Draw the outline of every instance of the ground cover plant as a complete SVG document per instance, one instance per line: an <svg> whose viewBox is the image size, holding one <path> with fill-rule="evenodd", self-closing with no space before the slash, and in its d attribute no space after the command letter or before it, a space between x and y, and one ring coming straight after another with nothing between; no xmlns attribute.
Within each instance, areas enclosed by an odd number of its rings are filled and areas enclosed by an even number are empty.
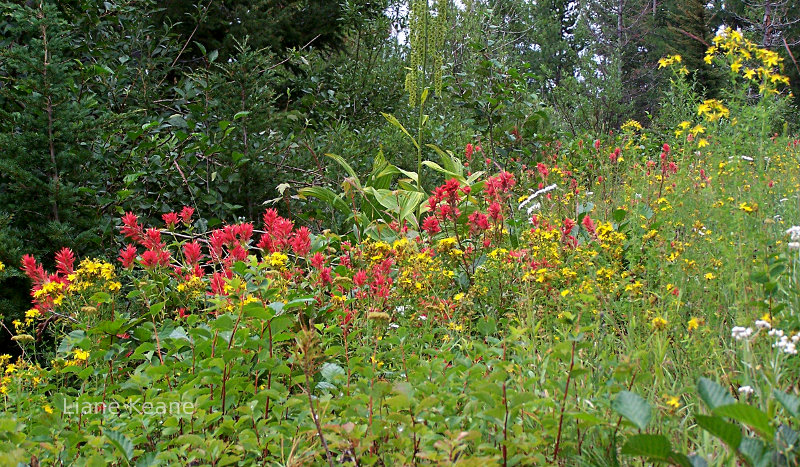
<svg viewBox="0 0 800 467"><path fill-rule="evenodd" d="M69 246L57 247L51 263L25 253L17 264L0 263L0 273L27 277L30 305L21 317L1 324L16 354L0 356L0 464L5 465L649 465L797 465L800 460L800 363L800 139L788 130L792 106L782 58L728 27L712 39L702 61L728 83L714 97L697 92L682 55L662 56L658 68L669 85L663 128L631 119L609 131L543 138L522 149L515 142L541 130L546 114L538 104L511 110L529 79L509 70L478 107L488 109L488 134L450 147L431 133L426 101L443 87L440 55L417 56L409 73L413 112L405 118L382 114L398 145L410 148L410 163L393 162L391 146L375 151L368 164L328 152L315 161L342 175L335 181L280 186L278 198L249 206L223 223L224 191L204 205L158 190L158 176L143 167L127 179L110 227L114 254L79 255ZM125 137L145 144L131 153L168 145L178 171L183 142L194 145L192 164L202 167L206 152L217 155L249 109L222 123L200 106L190 110L198 120L175 119L147 137L144 127ZM234 192L250 149L247 128L230 165L208 163L206 185L221 176ZM446 1L429 11L416 3L414 24L445 22ZM502 143L492 131L505 108L509 120L526 115ZM219 141L202 138L203 119L220 127ZM416 44L443 46L442 38L419 37ZM137 192L143 204L121 202ZM154 216L153 205L167 206Z"/></svg>

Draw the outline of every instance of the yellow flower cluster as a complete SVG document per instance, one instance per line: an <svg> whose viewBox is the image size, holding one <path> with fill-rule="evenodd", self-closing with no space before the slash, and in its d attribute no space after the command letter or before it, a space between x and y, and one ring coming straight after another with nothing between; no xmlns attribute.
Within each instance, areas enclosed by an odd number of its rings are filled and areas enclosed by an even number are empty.
<svg viewBox="0 0 800 467"><path fill-rule="evenodd" d="M205 283L200 277L196 276L192 276L190 279L177 285L176 288L177 292L185 293L192 298L199 298L203 296L205 291Z"/></svg>
<svg viewBox="0 0 800 467"><path fill-rule="evenodd" d="M32 365L20 358L12 364L10 355L0 355L0 397L10 393L12 385L15 387L24 386L35 387L39 385L43 380L42 376L43 370L39 365Z"/></svg>
<svg viewBox="0 0 800 467"><path fill-rule="evenodd" d="M46 297L50 297L55 305L60 305L63 301L65 297L64 293L66 288L65 283L51 281L46 283L38 290L33 293L33 297L38 300L40 300Z"/></svg>
<svg viewBox="0 0 800 467"><path fill-rule="evenodd" d="M721 118L728 118L730 115L730 111L718 99L708 99L698 106L697 114L704 117L707 121L712 122L719 120Z"/></svg>
<svg viewBox="0 0 800 467"><path fill-rule="evenodd" d="M783 59L776 52L761 48L755 43L743 37L741 33L728 27L713 39L713 44L706 52L704 60L707 64L712 64L716 55L720 55L725 57L732 72L741 75L747 80L759 83L759 89L762 93L766 91L776 93L775 89L770 89L768 85L783 84L789 86L789 77L780 74Z"/></svg>
<svg viewBox="0 0 800 467"><path fill-rule="evenodd" d="M688 69L682 63L682 57L679 55L672 55L661 58L658 62L660 68L670 67L680 65L676 72L681 75L685 75L689 73Z"/></svg>
<svg viewBox="0 0 800 467"><path fill-rule="evenodd" d="M382 261L391 255L393 251L392 247L389 243L382 241L375 241L368 239L361 244L361 249L370 262L377 263Z"/></svg>
<svg viewBox="0 0 800 467"><path fill-rule="evenodd" d="M621 127L622 132L623 131L629 131L631 132L640 131L643 129L642 124L635 120L628 120L628 121L624 123Z"/></svg>
<svg viewBox="0 0 800 467"><path fill-rule="evenodd" d="M276 270L281 270L285 269L288 261L288 256L280 252L274 252L268 257L267 261L270 266L271 267Z"/></svg>
<svg viewBox="0 0 800 467"><path fill-rule="evenodd" d="M87 258L80 261L78 269L67 277L70 282L69 290L73 292L80 292L86 290L100 280L104 280L109 291L114 292L121 290L121 284L116 281L115 267L110 263L100 260Z"/></svg>

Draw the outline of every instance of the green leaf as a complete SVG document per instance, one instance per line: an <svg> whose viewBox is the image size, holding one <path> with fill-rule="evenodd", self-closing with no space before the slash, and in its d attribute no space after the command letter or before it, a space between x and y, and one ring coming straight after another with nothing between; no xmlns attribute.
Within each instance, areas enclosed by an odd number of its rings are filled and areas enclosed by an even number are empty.
<svg viewBox="0 0 800 467"><path fill-rule="evenodd" d="M709 408L713 410L717 407L725 405L733 404L737 401L731 396L729 392L717 383L707 378L700 378L698 381L698 392L701 398Z"/></svg>
<svg viewBox="0 0 800 467"><path fill-rule="evenodd" d="M651 417L651 408L647 402L640 396L632 392L626 391L621 391L612 403L612 408L619 414L631 422L640 429L644 430L649 422Z"/></svg>
<svg viewBox="0 0 800 467"><path fill-rule="evenodd" d="M645 457L652 462L665 463L687 467L692 467L692 463L687 456L672 451L671 444L667 438L662 435L644 434L639 434L629 438L621 450L622 454Z"/></svg>
<svg viewBox="0 0 800 467"><path fill-rule="evenodd" d="M757 408L743 403L734 404L719 406L712 410L715 415L727 417L749 426L763 437L770 440L774 437L775 430L770 424L770 418L763 412Z"/></svg>
<svg viewBox="0 0 800 467"><path fill-rule="evenodd" d="M164 308L167 302L163 301L151 305L149 309L151 314L157 314L161 312Z"/></svg>
<svg viewBox="0 0 800 467"><path fill-rule="evenodd" d="M742 439L741 428L734 424L725 421L718 417L697 414L695 418L699 426L718 438L734 450L738 450L740 444Z"/></svg>
<svg viewBox="0 0 800 467"><path fill-rule="evenodd" d="M327 381L334 381L338 376L342 376L346 374L345 370L340 366L336 364L328 362L328 363L323 364L320 371L323 378Z"/></svg>
<svg viewBox="0 0 800 467"><path fill-rule="evenodd" d="M748 437L744 437L740 445L739 451L745 459L747 459L750 464L755 466L766 465L768 464L768 453L764 453L764 445L760 440ZM766 458L767 462L761 462Z"/></svg>
<svg viewBox="0 0 800 467"><path fill-rule="evenodd" d="M307 187L298 190L298 194L302 196L316 198L332 206L340 212L347 214L352 212L347 203L337 194L327 187Z"/></svg>
<svg viewBox="0 0 800 467"><path fill-rule="evenodd" d="M425 193L414 191L404 191L401 199L399 216L401 220L409 218L414 213L418 206L425 198Z"/></svg>
<svg viewBox="0 0 800 467"><path fill-rule="evenodd" d="M420 148L419 144L416 140L405 128L399 121L396 117L390 114L381 112L385 119L398 128L406 135L410 138L416 148L418 149Z"/></svg>
<svg viewBox="0 0 800 467"><path fill-rule="evenodd" d="M330 153L326 153L325 156L330 158L337 162L341 166L343 167L348 174L353 180L359 190L361 189L361 183L355 171L341 156L334 154Z"/></svg>
<svg viewBox="0 0 800 467"><path fill-rule="evenodd" d="M790 394L787 394L774 388L773 393L775 397L788 412L794 417L800 417L800 398Z"/></svg>
<svg viewBox="0 0 800 467"><path fill-rule="evenodd" d="M423 161L422 163L423 165L432 169L435 171L440 173L451 178L454 178L460 182L466 184L467 180L462 176L453 172L447 170L443 168L439 165L434 162L430 161Z"/></svg>
<svg viewBox="0 0 800 467"><path fill-rule="evenodd" d="M112 302L110 294L103 292L97 292L91 296L89 300L90 302L94 302L99 304L102 303L108 303Z"/></svg>
<svg viewBox="0 0 800 467"><path fill-rule="evenodd" d="M109 430L104 432L104 434L112 444L122 454L126 464L130 465L130 461L133 456L134 446L132 442L123 433L115 431Z"/></svg>

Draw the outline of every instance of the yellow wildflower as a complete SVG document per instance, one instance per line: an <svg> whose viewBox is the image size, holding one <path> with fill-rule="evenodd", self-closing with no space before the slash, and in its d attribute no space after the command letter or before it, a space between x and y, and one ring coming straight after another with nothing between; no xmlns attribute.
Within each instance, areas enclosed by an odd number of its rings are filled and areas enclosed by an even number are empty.
<svg viewBox="0 0 800 467"><path fill-rule="evenodd" d="M651 324L654 330L665 330L668 323L668 321L663 318L659 316L652 319Z"/></svg>
<svg viewBox="0 0 800 467"><path fill-rule="evenodd" d="M680 408L680 400L678 396L666 396L666 402L667 406L668 406L674 410Z"/></svg>

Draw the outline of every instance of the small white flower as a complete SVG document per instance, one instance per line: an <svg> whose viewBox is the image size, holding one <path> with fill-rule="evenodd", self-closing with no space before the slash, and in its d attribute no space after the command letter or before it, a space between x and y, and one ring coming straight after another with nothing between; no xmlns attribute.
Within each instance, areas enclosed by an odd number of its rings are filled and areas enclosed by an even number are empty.
<svg viewBox="0 0 800 467"><path fill-rule="evenodd" d="M427 316L425 315L420 315L418 319L423 321L427 320Z"/></svg>
<svg viewBox="0 0 800 467"><path fill-rule="evenodd" d="M783 331L779 329L773 329L768 332L769 337L770 336L775 336L780 337L784 335Z"/></svg>
<svg viewBox="0 0 800 467"><path fill-rule="evenodd" d="M796 241L800 240L800 226L793 226L786 230L786 234L790 235L792 241Z"/></svg>
<svg viewBox="0 0 800 467"><path fill-rule="evenodd" d="M784 350L785 352L787 346L790 345L794 346L794 344L790 343L788 337L786 336L781 335L780 339L773 344L773 348L779 348Z"/></svg>
<svg viewBox="0 0 800 467"><path fill-rule="evenodd" d="M793 343L798 343L796 342L800 341L800 334L794 334L791 339Z"/></svg>
<svg viewBox="0 0 800 467"><path fill-rule="evenodd" d="M783 350L786 354L795 355L798 353L798 352L794 343L787 343Z"/></svg>
<svg viewBox="0 0 800 467"><path fill-rule="evenodd" d="M749 327L746 328L741 326L737 326L732 329L731 335L734 339L739 340L748 338L752 333L753 329Z"/></svg>
<svg viewBox="0 0 800 467"><path fill-rule="evenodd" d="M754 160L752 157L742 155L741 158L742 159L746 161L751 162Z"/></svg>
<svg viewBox="0 0 800 467"><path fill-rule="evenodd" d="M800 242L789 242L787 245L790 250L800 250Z"/></svg>
<svg viewBox="0 0 800 467"><path fill-rule="evenodd" d="M743 386L739 387L738 392L741 394L745 395L749 395L754 393L754 389L750 386L749 385L747 386Z"/></svg>
<svg viewBox="0 0 800 467"><path fill-rule="evenodd" d="M764 320L757 320L755 323L756 328L761 329L770 329L771 327L770 323L768 321Z"/></svg>

